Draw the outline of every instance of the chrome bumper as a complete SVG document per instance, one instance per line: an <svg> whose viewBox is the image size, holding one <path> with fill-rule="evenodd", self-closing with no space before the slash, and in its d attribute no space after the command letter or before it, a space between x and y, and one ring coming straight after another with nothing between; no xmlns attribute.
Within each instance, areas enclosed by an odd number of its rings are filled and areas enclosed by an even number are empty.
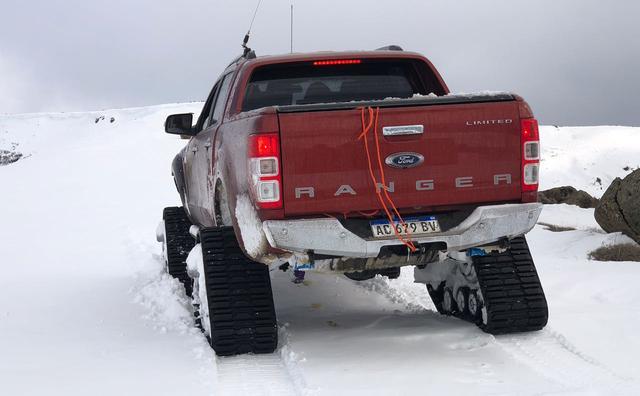
<svg viewBox="0 0 640 396"><path fill-rule="evenodd" d="M317 219L283 220L268 220L263 223L263 229L268 241L272 247L299 253L313 251L317 254L351 257L378 257L381 247L402 244L397 238L379 239L364 239L345 228L336 218L319 218ZM527 233L534 227L542 210L542 204L536 203L510 204L478 207L459 225L445 232L414 237L413 240L416 244L445 242L449 251L462 250L473 247L493 243L504 237L513 237Z"/></svg>

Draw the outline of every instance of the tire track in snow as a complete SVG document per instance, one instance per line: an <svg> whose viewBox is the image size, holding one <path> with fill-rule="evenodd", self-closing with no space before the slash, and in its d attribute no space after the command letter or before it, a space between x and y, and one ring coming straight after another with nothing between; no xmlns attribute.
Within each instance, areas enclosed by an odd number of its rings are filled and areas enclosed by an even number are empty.
<svg viewBox="0 0 640 396"><path fill-rule="evenodd" d="M620 375L610 368L580 350L575 346L563 335L548 327L539 332L499 336L496 337L483 333L488 343L494 343L517 361L527 366L545 378L569 391L596 391L596 394L629 395L636 395L631 379ZM427 294L428 302L424 301L424 296L402 283L395 283L383 277L377 277L369 281L356 284L367 290L378 293L391 301L405 306L406 312L430 311L428 305L432 302Z"/></svg>
<svg viewBox="0 0 640 396"><path fill-rule="evenodd" d="M244 355L229 357L219 357L216 361L217 365L216 372L215 389L216 395L288 396L303 395L309 394L305 383L296 366L299 360L298 355L290 349L288 329L286 324L279 327L279 340L280 344L276 353L261 355Z"/></svg>
<svg viewBox="0 0 640 396"><path fill-rule="evenodd" d="M494 337L497 344L511 356L518 361L526 365L543 376L569 390L588 390L593 391L599 389L602 394L628 394L625 390L630 379L621 376L607 366L583 353L561 334L548 327L537 333L507 335Z"/></svg>
<svg viewBox="0 0 640 396"><path fill-rule="evenodd" d="M218 358L216 362L216 377L214 390L216 395L241 395L288 396L301 394L297 390L287 367L281 356L277 354L268 354L266 355L245 355L230 357Z"/></svg>

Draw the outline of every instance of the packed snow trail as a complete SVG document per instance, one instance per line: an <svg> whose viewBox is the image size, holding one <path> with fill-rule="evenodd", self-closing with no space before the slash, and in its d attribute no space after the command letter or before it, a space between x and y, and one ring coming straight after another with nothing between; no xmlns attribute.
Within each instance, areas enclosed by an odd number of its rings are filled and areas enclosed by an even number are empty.
<svg viewBox="0 0 640 396"><path fill-rule="evenodd" d="M553 233L538 225L528 237L550 305L550 325L539 333L494 337L481 332L474 325L436 314L423 285L412 283L412 270L405 267L399 280L380 278L358 283L337 275L309 274L304 284L291 284L289 272L272 271L275 298L280 327L280 347L274 355L216 358L192 320L190 303L179 283L165 274L154 232L164 206L179 204L170 175L170 159L186 143L162 132L165 116L172 113L199 112L200 103L83 113L0 115L0 150L22 153L20 160L0 167L0 266L0 395L112 395L116 394L265 395L297 394L310 395L468 394L471 387L475 394L581 394L634 395L640 393L640 366L636 362L640 347L637 329L640 324L639 263L605 263L588 261L585 255L602 244L629 240L617 234L605 234L593 220L593 211L561 205L546 206L540 222L573 227L575 231ZM567 183L599 195L613 177L627 175L640 152L640 130L631 128L546 128L542 128L543 153L542 172L543 189Z"/></svg>

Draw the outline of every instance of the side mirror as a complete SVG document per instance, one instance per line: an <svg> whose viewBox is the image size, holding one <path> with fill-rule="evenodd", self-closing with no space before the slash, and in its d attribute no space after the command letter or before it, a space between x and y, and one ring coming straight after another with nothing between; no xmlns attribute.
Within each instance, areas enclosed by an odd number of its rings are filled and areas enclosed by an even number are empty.
<svg viewBox="0 0 640 396"><path fill-rule="evenodd" d="M191 136L195 135L194 130L192 126L193 120L193 113L187 113L185 114L176 114L168 116L165 123L165 132L169 134L184 135Z"/></svg>

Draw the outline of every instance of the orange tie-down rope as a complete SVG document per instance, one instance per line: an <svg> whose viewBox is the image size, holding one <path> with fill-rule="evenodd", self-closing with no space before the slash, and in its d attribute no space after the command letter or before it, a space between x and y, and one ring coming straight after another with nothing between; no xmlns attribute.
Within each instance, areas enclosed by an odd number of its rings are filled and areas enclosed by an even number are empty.
<svg viewBox="0 0 640 396"><path fill-rule="evenodd" d="M377 133L378 127L379 107L374 110L373 107L361 108L361 115L362 131L357 140L363 140L367 158L369 171L374 187L376 194L384 210L397 238L413 253L417 250L410 236L404 237L398 233L389 207L390 205L397 217L401 226L407 229L406 224L389 194L386 188L378 188L379 183L374 173L368 139L369 132L373 129L373 132L377 154L377 159L382 185L386 187L386 182L384 170L382 163L379 139ZM367 111L369 116L366 122L366 115ZM384 197L382 192L384 190Z"/></svg>

